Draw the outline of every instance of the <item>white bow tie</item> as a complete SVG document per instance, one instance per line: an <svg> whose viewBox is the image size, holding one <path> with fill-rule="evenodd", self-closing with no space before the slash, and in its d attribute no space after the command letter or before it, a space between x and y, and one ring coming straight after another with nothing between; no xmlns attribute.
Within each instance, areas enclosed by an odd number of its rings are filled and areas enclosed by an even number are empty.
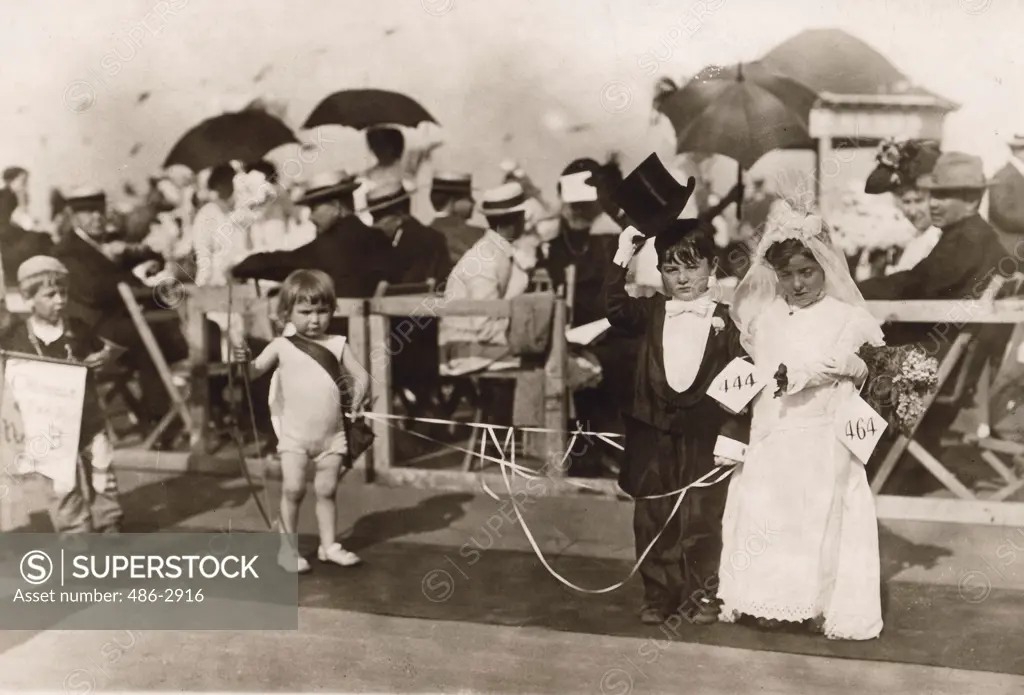
<svg viewBox="0 0 1024 695"><path fill-rule="evenodd" d="M684 313L692 313L701 317L706 317L709 312L714 306L713 302L704 298L693 300L679 300L671 299L666 302L666 316L672 317L680 315Z"/></svg>

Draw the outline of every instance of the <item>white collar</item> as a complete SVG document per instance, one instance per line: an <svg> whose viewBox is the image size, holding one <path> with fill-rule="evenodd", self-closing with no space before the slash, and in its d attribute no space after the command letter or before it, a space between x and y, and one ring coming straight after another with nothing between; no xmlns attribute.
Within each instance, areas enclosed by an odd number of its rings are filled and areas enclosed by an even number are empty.
<svg viewBox="0 0 1024 695"><path fill-rule="evenodd" d="M668 299L665 304L666 312L666 316L672 317L687 313L692 313L702 317L707 317L713 310L716 303L709 288L709 290L697 298L690 300Z"/></svg>
<svg viewBox="0 0 1024 695"><path fill-rule="evenodd" d="M64 335L64 322L59 320L57 324L48 324L39 320L33 316L30 316L27 321L28 327L32 334L42 342L47 345L54 343Z"/></svg>

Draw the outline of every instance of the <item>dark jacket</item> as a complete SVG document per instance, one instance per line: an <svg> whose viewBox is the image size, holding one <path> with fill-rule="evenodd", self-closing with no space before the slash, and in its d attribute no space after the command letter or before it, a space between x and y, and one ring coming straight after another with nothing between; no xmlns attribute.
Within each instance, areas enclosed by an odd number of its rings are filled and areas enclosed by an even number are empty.
<svg viewBox="0 0 1024 695"><path fill-rule="evenodd" d="M992 180L992 184L989 190L989 219L992 225L1001 232L1012 237L1024 237L1024 175L1009 163L996 173Z"/></svg>
<svg viewBox="0 0 1024 695"><path fill-rule="evenodd" d="M1018 263L1002 246L993 228L980 215L973 215L943 229L942 237L932 252L913 269L867 280L859 285L866 300L935 299L950 300L979 297L997 274L1011 275L1016 269Z"/></svg>
<svg viewBox="0 0 1024 695"><path fill-rule="evenodd" d="M480 227L472 225L458 217L453 215L446 215L435 218L429 226L440 232L445 238L452 266L483 236L486 230Z"/></svg>
<svg viewBox="0 0 1024 695"><path fill-rule="evenodd" d="M65 334L49 345L38 342L42 356L55 359L81 361L90 355L102 350L104 346L96 334L80 321L68 318L65 322ZM94 372L90 369L87 375L83 405L79 446L84 446L90 442L94 436L104 429L105 424L96 386ZM38 354L29 335L28 322L24 319L18 319L0 339L4 349L31 355Z"/></svg>
<svg viewBox="0 0 1024 695"><path fill-rule="evenodd" d="M631 298L624 289L626 270L611 264L605 287L607 317L614 327L641 336L632 397L624 410L627 415L662 430L682 434L698 428L705 431L713 439L719 434L745 443L749 436L749 415L731 415L706 393L714 378L736 357L743 355L738 330L732 322L726 305L717 303L714 312L725 323L722 329L709 335L703 358L693 385L685 392L677 392L670 387L665 374L662 340L667 297L662 295L646 298ZM697 411L702 417L693 417Z"/></svg>
<svg viewBox="0 0 1024 695"><path fill-rule="evenodd" d="M392 284L421 283L433 278L440 286L447 279L453 266L444 235L435 229L424 225L410 215L403 223L397 242L390 241L383 237L392 250L385 279Z"/></svg>
<svg viewBox="0 0 1024 695"><path fill-rule="evenodd" d="M88 330L134 352L145 350L118 290L118 284L123 282L133 289L146 288L127 266L133 261L119 263L111 260L72 231L56 248L57 257L69 270L69 316L84 323ZM168 362L173 363L187 356L187 346L179 326L173 323L163 322L153 325L153 332ZM141 301L144 310L161 309L155 298L150 301Z"/></svg>
<svg viewBox="0 0 1024 695"><path fill-rule="evenodd" d="M380 279L384 278L388 265L389 244L382 233L367 226L356 216L347 216L338 220L309 243L295 249L258 253L247 257L233 269L232 274L238 279L260 279L281 282L293 271L301 269L317 269L327 273L332 278L338 297L360 298L372 296Z"/></svg>
<svg viewBox="0 0 1024 695"><path fill-rule="evenodd" d="M569 230L562 221L558 236L539 251L536 269L545 269L555 289L566 283L566 269L571 265L575 265L575 284L573 291L572 325L577 326L605 318L605 309L602 294L606 273L616 252L618 240L617 236L582 234Z"/></svg>

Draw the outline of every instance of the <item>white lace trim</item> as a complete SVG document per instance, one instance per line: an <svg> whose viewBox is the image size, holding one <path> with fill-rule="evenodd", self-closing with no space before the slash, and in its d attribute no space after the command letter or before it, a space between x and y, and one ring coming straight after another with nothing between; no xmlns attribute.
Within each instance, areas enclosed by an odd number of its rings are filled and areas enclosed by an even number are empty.
<svg viewBox="0 0 1024 695"><path fill-rule="evenodd" d="M742 615L765 619L799 623L809 619L822 624L822 611L811 606L790 606L770 605L762 603L745 603L741 604L724 602L719 618L722 623L736 623ZM854 616L843 616L831 615L824 618L824 625L815 630L822 633L827 639L861 641L879 638L883 623L879 620L876 624L865 626L863 620ZM855 629L842 629L856 625Z"/></svg>

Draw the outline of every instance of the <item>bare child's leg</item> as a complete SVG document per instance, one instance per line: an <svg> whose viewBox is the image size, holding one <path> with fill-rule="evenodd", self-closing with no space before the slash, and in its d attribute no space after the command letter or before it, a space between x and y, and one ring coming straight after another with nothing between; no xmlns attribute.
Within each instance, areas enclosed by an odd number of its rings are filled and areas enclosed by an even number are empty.
<svg viewBox="0 0 1024 695"><path fill-rule="evenodd" d="M320 546L318 550L318 557L321 561L330 562L344 566L350 566L360 563L360 557L342 548L341 544L336 541L337 531L337 516L336 495L342 460L340 453L322 456L317 462L314 484L316 499L316 513L320 537Z"/></svg>
<svg viewBox="0 0 1024 695"><path fill-rule="evenodd" d="M297 534L298 511L305 494L305 474L309 459L305 454L292 452L281 452L282 490L280 509L282 529L282 534L288 534L282 538L281 556L292 554L297 560L296 572L309 570L308 563L298 555L298 547L292 548L289 535Z"/></svg>

